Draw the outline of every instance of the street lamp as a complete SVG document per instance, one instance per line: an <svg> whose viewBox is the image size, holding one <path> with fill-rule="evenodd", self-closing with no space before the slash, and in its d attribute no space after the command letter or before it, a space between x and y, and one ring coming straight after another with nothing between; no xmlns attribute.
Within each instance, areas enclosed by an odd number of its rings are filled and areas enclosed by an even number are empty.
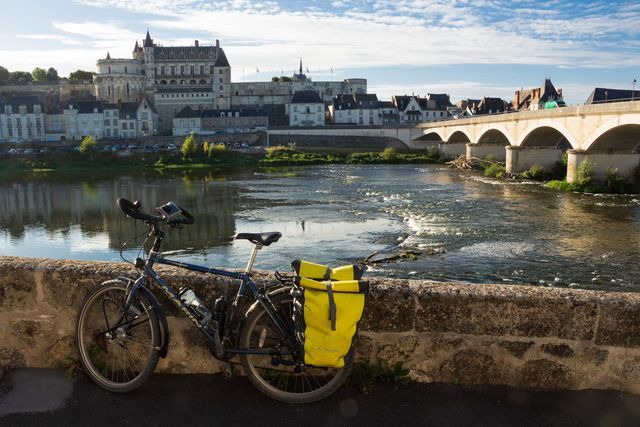
<svg viewBox="0 0 640 427"><path fill-rule="evenodd" d="M632 95L631 99L632 101L634 100L634 96L636 81L636 80L634 77L632 84Z"/></svg>

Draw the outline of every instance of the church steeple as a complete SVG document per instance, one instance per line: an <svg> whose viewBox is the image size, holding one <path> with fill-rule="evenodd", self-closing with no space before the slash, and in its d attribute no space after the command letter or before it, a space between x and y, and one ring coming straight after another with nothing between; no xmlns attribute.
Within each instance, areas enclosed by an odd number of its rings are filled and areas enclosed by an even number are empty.
<svg viewBox="0 0 640 427"><path fill-rule="evenodd" d="M303 73L302 58L301 56L300 59L299 74L302 75Z"/></svg>
<svg viewBox="0 0 640 427"><path fill-rule="evenodd" d="M111 59L110 54L108 51L106 58L107 60Z"/></svg>
<svg viewBox="0 0 640 427"><path fill-rule="evenodd" d="M139 45L137 40L135 43L135 44L133 52L135 53L136 52L139 50Z"/></svg>
<svg viewBox="0 0 640 427"><path fill-rule="evenodd" d="M145 40L143 46L146 47L153 47L153 41L150 36L149 30L147 29Z"/></svg>

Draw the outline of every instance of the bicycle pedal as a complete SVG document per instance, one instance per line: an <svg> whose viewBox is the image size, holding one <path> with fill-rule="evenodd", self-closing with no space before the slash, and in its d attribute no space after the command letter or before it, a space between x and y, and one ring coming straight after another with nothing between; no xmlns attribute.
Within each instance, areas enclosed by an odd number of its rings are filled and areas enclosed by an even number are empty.
<svg viewBox="0 0 640 427"><path fill-rule="evenodd" d="M274 366L278 366L280 365L280 361L277 357L273 356L271 361L271 365Z"/></svg>

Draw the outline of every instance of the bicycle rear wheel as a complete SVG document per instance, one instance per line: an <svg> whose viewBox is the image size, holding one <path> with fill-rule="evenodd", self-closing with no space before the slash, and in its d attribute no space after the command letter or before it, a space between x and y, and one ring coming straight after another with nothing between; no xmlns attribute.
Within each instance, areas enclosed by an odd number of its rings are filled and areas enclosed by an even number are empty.
<svg viewBox="0 0 640 427"><path fill-rule="evenodd" d="M76 334L80 360L85 371L96 384L111 392L124 393L129 392L139 387L153 371L159 359L160 333L158 318L151 303L143 292L138 292L129 310L123 315L123 306L128 294L126 286L118 280L106 281L91 291L87 296L78 314ZM117 323L121 316L121 321Z"/></svg>
<svg viewBox="0 0 640 427"><path fill-rule="evenodd" d="M299 372L291 356L283 356L278 358L268 355L254 355L242 354L240 358L245 372L249 379L261 392L274 399L289 403L309 403L325 398L337 390L349 375L353 364L353 348L345 358L345 365L341 368L321 368L309 366L303 366ZM286 341L281 337L264 309L260 306L251 313L247 319L240 336L240 348L274 348L279 347L282 353L292 353ZM289 328L293 329L293 297L288 294L281 294L271 298L281 319L286 323Z"/></svg>

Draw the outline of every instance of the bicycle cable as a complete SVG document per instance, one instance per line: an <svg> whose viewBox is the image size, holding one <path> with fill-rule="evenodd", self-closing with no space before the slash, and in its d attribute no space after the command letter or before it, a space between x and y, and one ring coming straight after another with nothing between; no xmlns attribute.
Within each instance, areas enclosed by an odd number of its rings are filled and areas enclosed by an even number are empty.
<svg viewBox="0 0 640 427"><path fill-rule="evenodd" d="M124 258L123 253L123 252L125 248L132 239L134 242L140 237L149 233L149 231L145 231L145 232L139 234L129 239L123 243L120 249L119 254L122 260L130 264L135 266L135 263L128 260ZM142 245L142 249L146 243L149 237L147 237L144 241ZM138 253L138 258L140 254L140 250Z"/></svg>

